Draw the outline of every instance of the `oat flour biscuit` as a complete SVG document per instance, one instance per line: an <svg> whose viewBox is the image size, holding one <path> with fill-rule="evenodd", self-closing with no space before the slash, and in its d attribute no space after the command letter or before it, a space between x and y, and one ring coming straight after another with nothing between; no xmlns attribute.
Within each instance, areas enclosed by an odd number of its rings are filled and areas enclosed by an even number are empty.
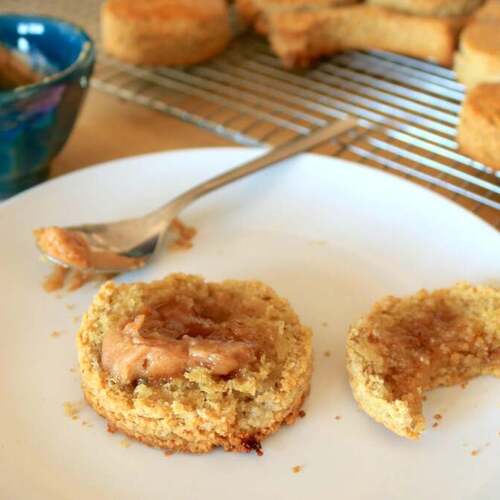
<svg viewBox="0 0 500 500"><path fill-rule="evenodd" d="M452 287L431 292L423 290L412 296L400 298L390 296L375 304L371 311L350 328L347 343L347 368L354 397L362 409L375 420L400 436L415 439L424 431L425 421L422 412L422 400L425 392L437 387L463 383L478 375L491 375L500 377L500 290L492 287L471 285L462 283Z"/></svg>
<svg viewBox="0 0 500 500"><path fill-rule="evenodd" d="M109 54L128 63L150 65L187 65L194 64L210 59L224 50L231 39L228 9L225 0L150 0L146 1L124 0L107 0L103 5L101 13L101 27L103 48Z"/></svg>
<svg viewBox="0 0 500 500"><path fill-rule="evenodd" d="M480 84L468 92L461 111L458 132L458 141L460 149L463 153L484 164L500 171L500 83L496 84Z"/></svg>
<svg viewBox="0 0 500 500"><path fill-rule="evenodd" d="M269 16L270 30L270 39L273 49L287 67L300 66L307 66L313 61L321 56L333 54L349 49L375 49L386 50L433 61L446 66L451 65L459 29L463 23L463 19L437 18L412 16L375 6L358 5L307 12L289 12Z"/></svg>
<svg viewBox="0 0 500 500"><path fill-rule="evenodd" d="M376 5L415 15L430 16L462 16L471 14L482 4L483 0L367 0L368 4Z"/></svg>
<svg viewBox="0 0 500 500"><path fill-rule="evenodd" d="M262 439L279 429L282 424L295 422L309 389L312 366L311 332L301 324L288 302L263 283L250 281L225 281L221 283L208 283L199 277L175 274L160 281L118 285L109 281L101 287L83 321L77 337L77 343L84 395L92 407L108 420L110 427L152 446L182 452L207 452L217 446L229 451L248 451L259 448Z"/></svg>
<svg viewBox="0 0 500 500"><path fill-rule="evenodd" d="M460 36L460 44L459 51L455 56L454 68L457 74L457 79L464 84L467 88L471 88L481 83L496 82L500 82L500 20L495 22L483 21L474 21L467 26L462 32Z"/></svg>

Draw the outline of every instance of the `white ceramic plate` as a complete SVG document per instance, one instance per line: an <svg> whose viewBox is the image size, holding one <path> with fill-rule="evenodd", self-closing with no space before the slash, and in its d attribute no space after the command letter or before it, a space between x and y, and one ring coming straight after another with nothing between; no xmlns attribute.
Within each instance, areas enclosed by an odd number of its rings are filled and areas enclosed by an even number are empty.
<svg viewBox="0 0 500 500"><path fill-rule="evenodd" d="M422 287L448 286L459 280L494 282L500 278L500 238L497 232L474 216L441 197L391 176L346 162L307 154L212 194L185 211L184 220L199 229L193 250L161 255L149 268L118 278L122 281L151 280L175 271L204 274L208 279L247 278L264 280L290 300L304 322L314 329L315 370L305 418L264 441L264 457L216 451L208 455L167 457L161 452L106 432L106 423L86 406L73 421L64 414L63 403L81 401L78 376L70 370L76 366L75 316L83 314L97 288L92 285L59 299L42 291L40 284L49 267L38 259L30 230L38 226L116 219L148 211L190 186L258 154L254 149L208 149L183 151L125 159L56 179L0 205L1 256L0 443L0 496L1 500L153 499L258 500L273 499L498 499L500 488L500 381L488 377L475 380L466 388L439 389L430 394L425 409L431 425L434 413L444 415L437 429L431 427L418 443L395 436L357 409L350 392L344 364L344 343L348 325L385 294L408 294ZM291 471L296 464L304 467L297 475ZM49 336L55 330L62 332L58 338Z"/></svg>

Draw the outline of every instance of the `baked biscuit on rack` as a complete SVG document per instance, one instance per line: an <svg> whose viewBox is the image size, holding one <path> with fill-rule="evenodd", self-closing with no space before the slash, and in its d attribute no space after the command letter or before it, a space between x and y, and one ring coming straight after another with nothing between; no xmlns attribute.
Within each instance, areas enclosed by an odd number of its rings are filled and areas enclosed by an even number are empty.
<svg viewBox="0 0 500 500"><path fill-rule="evenodd" d="M306 12L289 12L269 15L270 31L270 41L275 52L287 67L306 66L319 57L333 54L350 49L375 49L386 50L432 61L447 66L451 65L458 33L464 22L463 18L442 18L414 16L371 5L357 5Z"/></svg>
<svg viewBox="0 0 500 500"><path fill-rule="evenodd" d="M134 64L155 65L187 65L194 64L210 59L224 50L231 39L228 8L224 0L150 0L146 1L126 0L108 0L102 5L101 16L101 27L103 48L109 54L123 61Z"/></svg>
<svg viewBox="0 0 500 500"><path fill-rule="evenodd" d="M487 0L480 8L475 11L473 15L473 19L479 21L500 22L500 0Z"/></svg>
<svg viewBox="0 0 500 500"><path fill-rule="evenodd" d="M469 15L483 3L483 0L367 0L368 4L376 5L415 15L428 16L460 16Z"/></svg>
<svg viewBox="0 0 500 500"><path fill-rule="evenodd" d="M461 82L468 88L470 88L481 83L496 82L500 82L500 20L490 22L486 21L475 20L467 25L460 35L460 41L459 50L455 56L454 68L457 74L457 78Z"/></svg>
<svg viewBox="0 0 500 500"><path fill-rule="evenodd" d="M236 0L237 10L245 21L254 27L257 32L263 34L267 34L269 29L267 19L267 15L282 12L312 10L328 7L333 7L358 3L361 0Z"/></svg>
<svg viewBox="0 0 500 500"><path fill-rule="evenodd" d="M458 140L460 151L474 159L481 162L490 167L500 171L500 82L495 84L481 84L468 91L461 111L458 132Z"/></svg>

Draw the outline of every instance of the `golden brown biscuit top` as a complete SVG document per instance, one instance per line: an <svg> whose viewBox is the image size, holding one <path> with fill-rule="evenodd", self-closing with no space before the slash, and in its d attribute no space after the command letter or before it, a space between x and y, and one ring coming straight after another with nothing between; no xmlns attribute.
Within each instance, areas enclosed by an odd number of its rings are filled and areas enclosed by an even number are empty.
<svg viewBox="0 0 500 500"><path fill-rule="evenodd" d="M148 20L152 21L159 20L197 20L201 21L226 14L227 8L226 3L222 0L114 0L108 0L104 8L118 16L134 20L141 21Z"/></svg>
<svg viewBox="0 0 500 500"><path fill-rule="evenodd" d="M487 0L485 4L474 13L474 19L482 21L500 21L500 0Z"/></svg>
<svg viewBox="0 0 500 500"><path fill-rule="evenodd" d="M412 3L430 8L435 8L437 9L442 7L449 6L455 4L456 0L412 0Z"/></svg>
<svg viewBox="0 0 500 500"><path fill-rule="evenodd" d="M500 81L499 83L483 84L477 86L471 90L467 98L467 102L466 106L473 109L485 119L499 127L499 138L500 136Z"/></svg>
<svg viewBox="0 0 500 500"><path fill-rule="evenodd" d="M474 22L466 27L461 36L461 48L474 50L500 57L500 24L494 23Z"/></svg>
<svg viewBox="0 0 500 500"><path fill-rule="evenodd" d="M303 7L326 7L349 3L356 3L360 0L255 0L256 5L260 8L269 8L292 7L300 8Z"/></svg>
<svg viewBox="0 0 500 500"><path fill-rule="evenodd" d="M469 14L476 9L482 0L367 0L370 3L405 12L418 15L431 16L459 16Z"/></svg>

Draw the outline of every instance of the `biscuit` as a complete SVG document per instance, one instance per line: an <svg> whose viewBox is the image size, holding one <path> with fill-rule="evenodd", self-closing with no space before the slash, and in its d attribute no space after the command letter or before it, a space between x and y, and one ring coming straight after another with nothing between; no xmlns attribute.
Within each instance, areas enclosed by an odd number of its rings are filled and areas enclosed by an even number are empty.
<svg viewBox="0 0 500 500"><path fill-rule="evenodd" d="M482 4L483 0L367 0L368 4L376 5L400 11L409 14L427 16L461 16L470 14Z"/></svg>
<svg viewBox="0 0 500 500"><path fill-rule="evenodd" d="M459 29L463 23L463 18L444 18L418 17L392 11L377 6L360 5L325 9L312 12L292 12L270 15L269 19L271 28L270 39L273 49L287 67L306 66L319 57L333 54L349 49L375 49L391 51L419 58L427 59L446 66L451 65Z"/></svg>
<svg viewBox="0 0 500 500"><path fill-rule="evenodd" d="M259 10L256 5L254 0L235 0L235 7L236 11L239 16L246 24L253 25L255 22L259 14Z"/></svg>
<svg viewBox="0 0 500 500"><path fill-rule="evenodd" d="M254 27L257 32L261 34L268 34L268 27L267 16L274 13L294 11L313 10L322 8L353 4L357 3L361 0L237 0L236 3L237 10L245 21Z"/></svg>
<svg viewBox="0 0 500 500"><path fill-rule="evenodd" d="M479 21L500 22L500 0L487 0L482 7L481 7L474 12L473 19Z"/></svg>
<svg viewBox="0 0 500 500"><path fill-rule="evenodd" d="M495 169L500 171L500 84L480 84L468 92L460 114L458 133L458 140L460 151L466 155Z"/></svg>
<svg viewBox="0 0 500 500"><path fill-rule="evenodd" d="M112 282L104 283L84 318L77 336L77 344L83 391L86 399L94 409L108 420L109 426L149 445L173 451L202 453L219 446L228 451L259 451L261 440L285 424L294 422L308 393L312 368L311 331L302 325L288 303L266 285L251 281L225 281L219 284L206 282L199 277L176 274L155 282L118 285ZM135 346L146 339L158 343L166 339L178 346L184 342L245 342L255 350L255 358L247 357L236 371L221 370L216 373L212 361L221 362L220 350L203 360L199 357L200 351L190 354L195 363L169 378L154 378L153 374L158 368L153 357L148 355L143 360L138 350L130 357L116 338L116 333L137 326L137 318L160 311L161 322L151 322L156 331L146 331L132 337ZM125 366L114 364L119 370L109 369L110 356L123 354L120 363L125 361ZM127 370L133 361L140 372ZM170 363L177 361L173 353L166 361Z"/></svg>
<svg viewBox="0 0 500 500"><path fill-rule="evenodd" d="M194 64L210 59L224 50L231 39L228 8L224 0L205 0L201 2L194 0L149 0L144 2L132 0L109 0L102 7L101 16L102 46L107 53L127 63L150 65L187 65Z"/></svg>
<svg viewBox="0 0 500 500"><path fill-rule="evenodd" d="M491 375L500 377L500 290L492 287L461 283L449 288L431 292L423 290L412 296L400 298L390 296L375 304L370 313L360 319L349 331L347 343L347 368L354 397L358 404L367 414L393 432L406 438L417 439L425 429L425 420L421 410L424 392L438 387L464 383L478 375Z"/></svg>
<svg viewBox="0 0 500 500"><path fill-rule="evenodd" d="M500 82L500 21L495 22L481 21L473 21L461 32L460 41L459 52L455 55L454 68L457 74L457 79L468 88L470 88L481 83L494 82Z"/></svg>

